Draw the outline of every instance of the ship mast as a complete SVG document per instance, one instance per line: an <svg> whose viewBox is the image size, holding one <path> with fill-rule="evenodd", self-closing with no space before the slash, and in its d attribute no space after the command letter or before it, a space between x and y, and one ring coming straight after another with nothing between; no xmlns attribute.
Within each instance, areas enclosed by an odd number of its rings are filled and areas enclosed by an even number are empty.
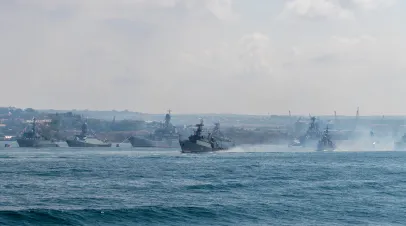
<svg viewBox="0 0 406 226"><path fill-rule="evenodd" d="M337 115L335 110L334 112L334 125L336 125L337 121Z"/></svg>
<svg viewBox="0 0 406 226"><path fill-rule="evenodd" d="M216 135L223 136L223 135L220 130L220 122L216 122L211 135L214 136L212 135Z"/></svg>
<svg viewBox="0 0 406 226"><path fill-rule="evenodd" d="M200 122L200 124L196 124L197 128L196 132L196 136L199 136L200 138L202 131L202 129L204 125L203 123L203 119L201 119Z"/></svg>
<svg viewBox="0 0 406 226"><path fill-rule="evenodd" d="M88 128L86 120L82 125L81 129L82 131L81 132L81 136L85 137L88 131Z"/></svg>
<svg viewBox="0 0 406 226"><path fill-rule="evenodd" d="M289 109L289 126L292 126L291 115L291 111Z"/></svg>
<svg viewBox="0 0 406 226"><path fill-rule="evenodd" d="M36 133L36 119L34 116L32 126L32 131L35 137Z"/></svg>
<svg viewBox="0 0 406 226"><path fill-rule="evenodd" d="M171 117L171 110L168 110L168 112L165 117L165 128L168 128L170 123Z"/></svg>
<svg viewBox="0 0 406 226"><path fill-rule="evenodd" d="M357 107L356 115L354 129L355 130L357 126L359 118L359 107Z"/></svg>

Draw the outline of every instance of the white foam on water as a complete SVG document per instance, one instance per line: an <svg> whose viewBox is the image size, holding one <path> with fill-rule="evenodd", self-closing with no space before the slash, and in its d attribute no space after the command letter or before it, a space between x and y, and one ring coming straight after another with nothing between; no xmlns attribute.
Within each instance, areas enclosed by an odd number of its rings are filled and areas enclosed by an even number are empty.
<svg viewBox="0 0 406 226"><path fill-rule="evenodd" d="M226 152L308 152L315 151L310 148L308 147L302 148L304 147L288 147L288 145L242 145L225 151Z"/></svg>

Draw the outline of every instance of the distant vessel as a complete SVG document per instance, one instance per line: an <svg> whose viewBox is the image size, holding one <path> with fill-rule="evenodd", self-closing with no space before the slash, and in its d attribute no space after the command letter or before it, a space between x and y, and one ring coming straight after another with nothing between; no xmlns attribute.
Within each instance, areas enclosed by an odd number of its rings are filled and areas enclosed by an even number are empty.
<svg viewBox="0 0 406 226"><path fill-rule="evenodd" d="M331 136L330 138L328 127L327 127L317 145L317 151L332 151L336 149L335 145L331 140Z"/></svg>
<svg viewBox="0 0 406 226"><path fill-rule="evenodd" d="M88 127L86 122L82 124L81 132L79 135L75 135L73 139L67 139L66 141L69 147L111 147L112 145L111 143L105 142L96 138L87 136L88 134Z"/></svg>
<svg viewBox="0 0 406 226"><path fill-rule="evenodd" d="M179 136L177 132L175 127L171 124L171 114L170 116L171 111L169 110L165 117L165 122L162 124L161 128L156 129L152 135L144 137L138 136L132 136L128 138L128 139L133 147L147 147L170 148L179 148L179 141L178 143Z"/></svg>
<svg viewBox="0 0 406 226"><path fill-rule="evenodd" d="M212 132L207 135L203 135L203 120L201 120L200 124L196 124L197 128L193 135L189 136L187 140L180 140L179 138L179 143L181 147L183 153L193 153L210 152L214 151L227 150L236 146L230 139L226 138L220 133L219 128L220 124L216 122L216 125Z"/></svg>
<svg viewBox="0 0 406 226"><path fill-rule="evenodd" d="M375 134L371 128L370 132L370 136L372 141L371 140L372 144L372 148L375 148L378 143L379 145L379 141L375 140L378 138L375 138Z"/></svg>
<svg viewBox="0 0 406 226"><path fill-rule="evenodd" d="M52 141L44 137L37 133L36 128L36 120L34 117L31 130L27 132L24 132L22 136L16 139L19 146L20 147L33 147L37 148L46 147L59 147L59 145Z"/></svg>
<svg viewBox="0 0 406 226"><path fill-rule="evenodd" d="M404 134L400 140L396 142L395 141L394 149L397 150L406 150L406 134Z"/></svg>
<svg viewBox="0 0 406 226"><path fill-rule="evenodd" d="M299 138L295 138L289 145L290 146L304 146L308 145L309 141L312 143L316 143L319 138L320 140L321 134L321 132L320 132L318 123L316 121L316 117L310 117L311 121L309 127L304 135L300 136Z"/></svg>

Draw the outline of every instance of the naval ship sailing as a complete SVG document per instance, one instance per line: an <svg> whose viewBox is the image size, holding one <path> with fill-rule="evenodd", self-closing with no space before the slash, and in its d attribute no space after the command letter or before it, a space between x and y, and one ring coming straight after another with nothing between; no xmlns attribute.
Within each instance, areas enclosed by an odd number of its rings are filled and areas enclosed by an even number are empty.
<svg viewBox="0 0 406 226"><path fill-rule="evenodd" d="M316 151L334 151L336 148L335 144L331 141L331 138L329 132L328 127L327 127L318 143Z"/></svg>
<svg viewBox="0 0 406 226"><path fill-rule="evenodd" d="M309 145L316 144L318 139L320 139L322 133L320 132L318 123L316 121L316 117L312 117L311 116L310 121L311 119L309 127L304 135L300 136L300 137L293 140L289 145L290 146L300 146L304 147Z"/></svg>
<svg viewBox="0 0 406 226"><path fill-rule="evenodd" d="M86 122L85 121L82 125L81 132L79 135L75 135L73 139L67 139L66 141L69 147L111 147L112 145L111 143L107 142L105 142L94 137L89 137L88 134L88 127Z"/></svg>
<svg viewBox="0 0 406 226"><path fill-rule="evenodd" d="M203 135L203 120L201 120L200 124L196 124L197 128L193 135L189 136L187 140L183 140L179 139L179 143L181 147L182 153L196 153L209 152L225 150L235 147L235 144L229 139L223 136L220 131L220 124L216 123L214 128L211 133L206 134L208 135Z"/></svg>
<svg viewBox="0 0 406 226"><path fill-rule="evenodd" d="M59 145L38 133L36 127L36 118L33 118L32 126L31 130L28 131L23 133L21 137L17 138L17 142L20 148L21 147L33 147L37 148L46 147L59 147Z"/></svg>
<svg viewBox="0 0 406 226"><path fill-rule="evenodd" d="M165 121L161 126L161 128L156 129L153 134L150 135L145 137L137 136L132 136L128 138L133 148L134 147L146 147L169 148L179 148L179 141L178 143L179 136L176 129L171 123L171 111L169 110L167 114L165 116Z"/></svg>

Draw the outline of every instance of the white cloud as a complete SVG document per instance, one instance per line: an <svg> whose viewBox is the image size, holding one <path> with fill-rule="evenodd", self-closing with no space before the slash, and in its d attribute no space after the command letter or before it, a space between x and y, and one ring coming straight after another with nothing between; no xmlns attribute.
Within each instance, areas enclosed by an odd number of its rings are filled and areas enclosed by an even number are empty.
<svg viewBox="0 0 406 226"><path fill-rule="evenodd" d="M236 16L232 9L232 0L210 0L206 2L206 7L218 18L222 20L232 20L236 18Z"/></svg>
<svg viewBox="0 0 406 226"><path fill-rule="evenodd" d="M330 112L332 108L349 107L350 114L361 101L369 102L368 94L360 94L357 84L361 84L367 92L377 86L389 87L389 79L379 75L404 75L406 46L403 41L406 35L402 28L403 15L395 15L400 21L391 21L374 17L374 13L362 13L362 19L341 21L336 19L356 18L362 11L391 5L383 3L349 0L311 0L271 1L265 0L247 1L213 0L41 0L35 1L17 0L4 2L0 1L0 30L2 34L0 45L0 72L4 84L18 84L18 92L13 85L2 86L0 95L5 96L16 93L6 100L5 105L31 106L37 108L51 108L127 109L151 112L164 112L168 107L184 113L189 112L284 113L289 109L297 113L306 113L310 108L317 112ZM274 9L283 9L286 16L302 19L329 19L322 23L302 23L298 20L270 22L269 17L274 18L281 12ZM399 78L395 85L406 85L406 81ZM395 13L399 11L388 8L388 12ZM394 100L401 95L390 96ZM339 92L344 86L346 92ZM256 6L264 7L258 11Z"/></svg>
<svg viewBox="0 0 406 226"><path fill-rule="evenodd" d="M191 70L207 70L211 73L220 74L228 79L241 79L245 82L249 79L255 80L256 78L271 75L273 63L272 52L272 48L270 39L267 35L257 32L246 34L237 40L217 45L191 53L192 52L184 52L180 54L178 60L179 64L186 63L189 65ZM193 73L192 71L188 73Z"/></svg>
<svg viewBox="0 0 406 226"><path fill-rule="evenodd" d="M367 44L371 44L376 42L376 38L372 36L368 35L361 35L363 36L355 37L350 37L334 36L331 38L335 41L341 44L348 45Z"/></svg>
<svg viewBox="0 0 406 226"><path fill-rule="evenodd" d="M384 7L388 7L392 6L396 4L397 0L352 0L356 5L362 9L367 10L372 10Z"/></svg>
<svg viewBox="0 0 406 226"><path fill-rule="evenodd" d="M122 0L118 1L114 0L88 0L84 1L72 0L40 0L38 1L16 0L21 6L29 5L39 7L48 10L53 10L64 7L72 7L79 11L79 13L83 14L87 17L93 17L94 19L119 18L123 18L130 19L139 18L138 14L142 13L145 10L163 9L168 8L183 7L194 11L201 10L206 10L211 13L220 20L229 20L235 18L236 16L232 8L233 4L233 0Z"/></svg>
<svg viewBox="0 0 406 226"><path fill-rule="evenodd" d="M239 44L241 49L239 54L240 60L239 65L245 73L253 76L258 75L266 75L270 73L272 68L271 49L269 37L262 33L256 32L256 33L245 35L240 39Z"/></svg>
<svg viewBox="0 0 406 226"><path fill-rule="evenodd" d="M384 7L388 7L392 6L396 4L397 0L288 0L285 4L284 9L280 16L282 17L297 16L303 18L315 19L319 18L340 19L353 19L355 15L355 9L368 10L375 10Z"/></svg>
<svg viewBox="0 0 406 226"><path fill-rule="evenodd" d="M353 17L352 12L346 9L341 6L339 0L291 0L286 2L284 10L281 15L284 17L288 16L293 15L301 17L313 19L322 18L330 18L349 19Z"/></svg>
<svg viewBox="0 0 406 226"><path fill-rule="evenodd" d="M302 53L302 51L298 48L294 46L292 48L291 46L291 51L290 52L292 56L300 56Z"/></svg>

